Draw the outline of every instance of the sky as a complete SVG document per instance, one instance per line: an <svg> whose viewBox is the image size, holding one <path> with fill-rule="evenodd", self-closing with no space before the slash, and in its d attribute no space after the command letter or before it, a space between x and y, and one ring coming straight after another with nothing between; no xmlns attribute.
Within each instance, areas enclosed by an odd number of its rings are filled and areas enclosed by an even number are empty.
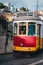
<svg viewBox="0 0 43 65"><path fill-rule="evenodd" d="M0 3L11 3L12 6L13 4L15 8L19 8L23 7L27 8L31 11L33 11L37 9L36 5L37 7L37 0L0 0ZM38 0L38 10L43 10L43 0Z"/></svg>

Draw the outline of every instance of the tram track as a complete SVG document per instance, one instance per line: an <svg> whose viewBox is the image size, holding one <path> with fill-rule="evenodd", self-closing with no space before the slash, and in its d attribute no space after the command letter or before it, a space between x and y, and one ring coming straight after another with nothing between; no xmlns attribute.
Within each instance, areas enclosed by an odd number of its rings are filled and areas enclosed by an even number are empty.
<svg viewBox="0 0 43 65"><path fill-rule="evenodd" d="M28 65L29 63L33 61L33 62L38 60L43 59L42 57L41 59L41 55L43 58L43 50L39 50L41 51L37 51L37 55L36 55L32 57L30 57L28 53L21 54L23 53L19 54L20 53L14 54L14 52L10 53L2 54L0 54L0 65L2 65L8 63L6 64L10 63L8 64L10 65L10 64L15 62L15 65L17 64L16 61L19 62L17 61L26 60L28 59L28 61L31 61L29 62L26 61L25 63L21 63L21 65ZM32 59L33 59L33 60L32 61Z"/></svg>

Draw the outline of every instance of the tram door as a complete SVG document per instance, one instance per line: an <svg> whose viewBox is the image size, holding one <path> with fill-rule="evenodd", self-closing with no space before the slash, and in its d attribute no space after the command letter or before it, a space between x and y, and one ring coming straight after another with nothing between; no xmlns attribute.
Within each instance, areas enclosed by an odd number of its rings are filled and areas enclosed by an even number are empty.
<svg viewBox="0 0 43 65"><path fill-rule="evenodd" d="M41 43L41 25L39 23L37 26L37 34L38 38L37 36L38 43L37 41L38 45L39 50L40 49L42 44Z"/></svg>

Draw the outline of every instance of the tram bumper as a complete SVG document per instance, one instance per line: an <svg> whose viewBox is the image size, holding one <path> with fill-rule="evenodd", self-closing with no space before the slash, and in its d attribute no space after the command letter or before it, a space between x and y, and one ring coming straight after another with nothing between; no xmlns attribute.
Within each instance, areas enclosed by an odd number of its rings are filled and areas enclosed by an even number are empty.
<svg viewBox="0 0 43 65"><path fill-rule="evenodd" d="M37 48L35 47L23 47L13 46L12 49L16 51L25 51L29 52L33 51L37 51Z"/></svg>

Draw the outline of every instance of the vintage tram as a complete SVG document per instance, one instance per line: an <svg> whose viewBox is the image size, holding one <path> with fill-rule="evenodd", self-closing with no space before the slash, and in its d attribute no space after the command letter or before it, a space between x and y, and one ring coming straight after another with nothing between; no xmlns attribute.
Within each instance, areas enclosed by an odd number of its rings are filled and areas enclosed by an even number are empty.
<svg viewBox="0 0 43 65"><path fill-rule="evenodd" d="M42 47L43 43L42 43L43 29L43 24L41 20L36 18L32 18L26 17L22 18L24 17L16 17L18 18L14 19L13 24L13 46L12 47L13 51L17 51L21 52L19 51L24 52L32 52L36 51L40 49L42 49L43 45Z"/></svg>

